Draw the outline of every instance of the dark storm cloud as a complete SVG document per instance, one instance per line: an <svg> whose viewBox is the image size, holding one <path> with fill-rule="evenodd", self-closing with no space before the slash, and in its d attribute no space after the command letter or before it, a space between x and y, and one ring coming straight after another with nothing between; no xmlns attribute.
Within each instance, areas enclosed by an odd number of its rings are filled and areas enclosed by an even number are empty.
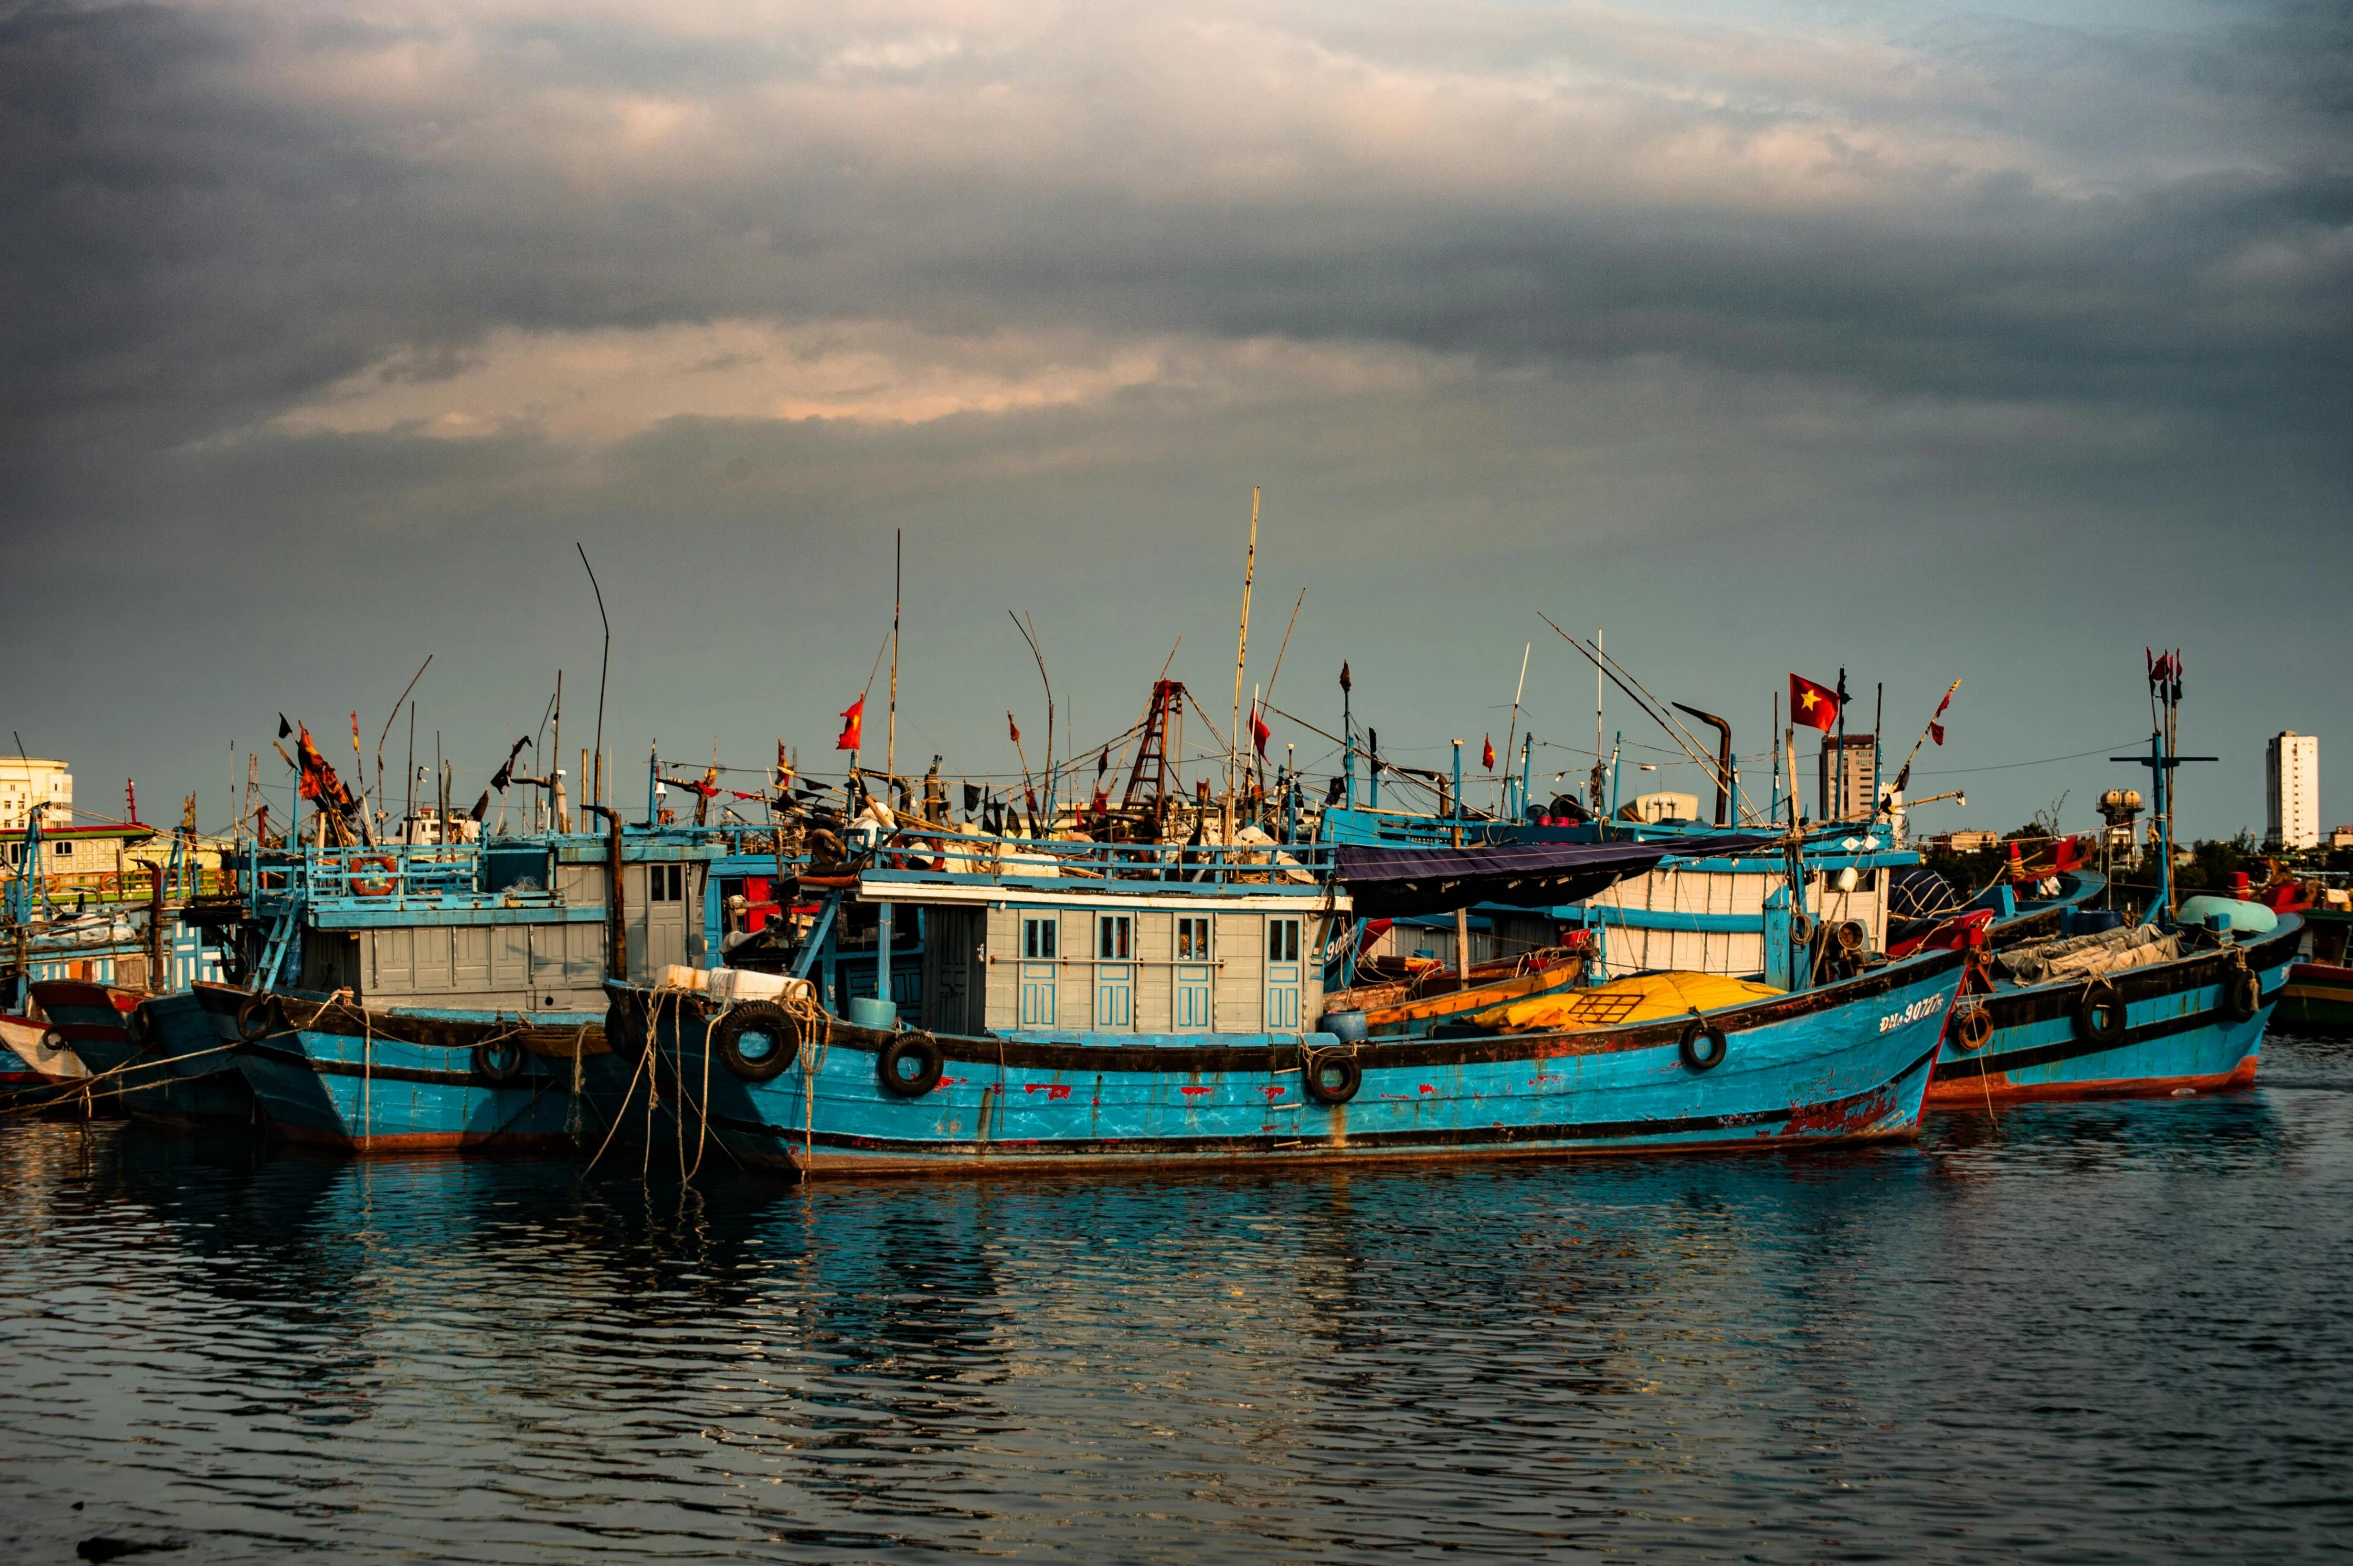
<svg viewBox="0 0 2353 1566"><path fill-rule="evenodd" d="M0 263L14 322L0 369L11 425L53 460L134 420L165 441L237 427L398 350L460 352L491 327L586 328L722 316L907 318L952 331L1005 323L1386 340L1507 360L1651 353L1955 395L2191 400L2273 419L2343 421L2353 200L2344 122L2346 23L2313 9L2200 35L2111 39L2052 28L1932 27L1902 45L1770 48L1731 22L1679 31L1482 11L1449 33L1414 13L1286 14L1255 28L1095 23L954 33L954 10L758 27L485 9L471 21L235 9L33 6L0 28L0 198L11 215ZM1281 79L1214 86L1205 75L1223 62ZM1395 137L1358 123L1376 110L1420 117ZM683 122L637 143L634 112Z"/></svg>
<svg viewBox="0 0 2353 1566"><path fill-rule="evenodd" d="M1754 666L1873 659L1932 696L1957 671L2005 718L1992 760L2083 749L2065 689L2133 690L2147 613L2236 635L2234 744L2259 778L2258 726L2353 727L2343 697L2292 671L2330 667L2317 595L2342 568L2353 299L2353 37L2336 9L1936 12L1874 34L1802 5L1683 7L1670 19L1590 6L1084 7L479 4L30 6L0 18L0 517L35 593L4 630L34 743L128 772L288 702L326 713L388 699L431 648L452 749L494 756L555 665L582 666L571 540L586 538L623 607L615 728L742 742L817 735L872 659L873 565L899 526L928 593L906 721L950 748L1001 739L1003 607L1037 605L1084 712L1121 715L1179 630L1232 621L1225 532L1251 481L1268 485L1268 570L1315 581L1299 667L1354 660L1400 748L1459 732L1466 667L1515 666L1532 611L1643 616L1645 668L1713 706L1766 699ZM153 608L169 649L96 633ZM1534 721L1591 731L1572 695Z"/></svg>

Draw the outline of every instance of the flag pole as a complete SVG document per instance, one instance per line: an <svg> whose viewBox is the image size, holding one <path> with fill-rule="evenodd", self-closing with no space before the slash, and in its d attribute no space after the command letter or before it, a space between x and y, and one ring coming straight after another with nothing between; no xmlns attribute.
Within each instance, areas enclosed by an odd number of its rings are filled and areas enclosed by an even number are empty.
<svg viewBox="0 0 2353 1566"><path fill-rule="evenodd" d="M901 614L901 593L903 577L903 528L895 533L894 566L894 603L891 639L891 660L886 737L886 789L896 782L895 761L895 733Z"/></svg>
<svg viewBox="0 0 2353 1566"><path fill-rule="evenodd" d="M1837 786L1835 792L1836 806L1834 819L1844 820L1847 812L1846 788L1847 753L1846 748L1846 670L1841 666L1838 676L1838 707L1837 716L1838 760L1834 774Z"/></svg>
<svg viewBox="0 0 2353 1566"><path fill-rule="evenodd" d="M1225 830L1229 843L1233 832L1237 761L1239 750L1241 699L1255 562L1255 549L1260 509L1260 486L1253 485L1252 500L1237 651L1237 665L1234 692L1232 730L1229 752Z"/></svg>
<svg viewBox="0 0 2353 1566"><path fill-rule="evenodd" d="M1507 731L1507 743L1502 753L1507 768L1509 755L1516 740L1516 726L1524 690L1525 676L1532 647L1532 642L1524 645L1523 661L1516 687L1510 725Z"/></svg>

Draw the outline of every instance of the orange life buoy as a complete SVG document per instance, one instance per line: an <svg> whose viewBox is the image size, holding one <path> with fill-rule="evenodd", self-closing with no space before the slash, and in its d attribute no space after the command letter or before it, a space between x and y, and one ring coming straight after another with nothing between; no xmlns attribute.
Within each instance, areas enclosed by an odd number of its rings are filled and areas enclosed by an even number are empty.
<svg viewBox="0 0 2353 1566"><path fill-rule="evenodd" d="M902 839L902 847L890 857L894 868L939 872L945 869L944 842L938 836L908 835ZM929 858L920 853L910 853L909 848L927 848L931 851Z"/></svg>
<svg viewBox="0 0 2353 1566"><path fill-rule="evenodd" d="M361 897L375 898L391 896L398 884L399 867L391 855L378 854L361 857L350 862L347 880L351 894ZM371 867L380 868L383 874L376 877L363 877L362 871Z"/></svg>

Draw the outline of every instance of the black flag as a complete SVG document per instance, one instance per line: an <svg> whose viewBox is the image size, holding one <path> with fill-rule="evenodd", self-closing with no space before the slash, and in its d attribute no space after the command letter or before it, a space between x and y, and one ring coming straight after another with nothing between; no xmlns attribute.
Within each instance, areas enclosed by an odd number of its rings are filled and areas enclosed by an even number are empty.
<svg viewBox="0 0 2353 1566"><path fill-rule="evenodd" d="M278 739L283 739L292 735L293 727L282 712L281 714L277 734Z"/></svg>

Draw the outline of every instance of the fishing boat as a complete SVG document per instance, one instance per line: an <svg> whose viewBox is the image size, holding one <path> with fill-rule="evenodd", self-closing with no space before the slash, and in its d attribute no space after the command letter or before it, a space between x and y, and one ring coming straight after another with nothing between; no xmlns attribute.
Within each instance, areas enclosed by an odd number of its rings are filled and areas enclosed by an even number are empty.
<svg viewBox="0 0 2353 1566"><path fill-rule="evenodd" d="M781 913L770 894L782 856L774 832L746 827L624 823L608 810L607 831L472 839L427 829L393 843L266 849L249 842L233 871L232 895L188 914L208 927L234 983L203 983L145 1004L145 1033L161 1070L131 1100L132 1110L180 1118L262 1118L291 1143L351 1154L566 1146L589 1132L580 1087L587 1064L606 1052L604 980L614 976L648 983L673 966L695 971L752 936ZM903 942L891 979L902 994L917 979L920 945ZM873 978L828 970L845 1005Z"/></svg>
<svg viewBox="0 0 2353 1566"><path fill-rule="evenodd" d="M75 1067L50 1080L63 1084L95 1087L110 1097L119 1089L123 1075L139 1050L127 1020L145 998L144 992L86 980L54 979L33 982L29 992L56 1043L71 1054Z"/></svg>
<svg viewBox="0 0 2353 1566"><path fill-rule="evenodd" d="M0 1012L0 1090L15 1096L47 1086L73 1083L90 1075L87 1067L63 1040L50 1031L46 1021L29 999L24 1012Z"/></svg>
<svg viewBox="0 0 2353 1566"><path fill-rule="evenodd" d="M1305 843L1288 849L1311 883L1266 876L1263 857L1220 846L1191 847L1181 872L1172 850L1132 844L982 842L980 868L892 867L888 843L827 900L828 921L861 904L888 924L897 909L924 907L931 923L920 1012L906 1021L872 1009L835 1017L805 988L774 1001L727 1005L687 989L610 984L609 1054L589 1079L606 1121L633 1139L815 1177L1678 1151L1781 1150L1910 1136L1965 958L1940 951L1804 991L1629 1025L1350 1042L1325 1026L1319 951L1352 916L1392 917L1481 903L1549 908L1657 866L1668 850L1655 844L1507 844L1430 850Z"/></svg>
<svg viewBox="0 0 2353 1566"><path fill-rule="evenodd" d="M2353 940L2353 912L2334 906L2312 908L2304 913L2308 949L2290 969L2273 1015L2281 1025L2307 1031L2333 1033L2353 1029Z"/></svg>

